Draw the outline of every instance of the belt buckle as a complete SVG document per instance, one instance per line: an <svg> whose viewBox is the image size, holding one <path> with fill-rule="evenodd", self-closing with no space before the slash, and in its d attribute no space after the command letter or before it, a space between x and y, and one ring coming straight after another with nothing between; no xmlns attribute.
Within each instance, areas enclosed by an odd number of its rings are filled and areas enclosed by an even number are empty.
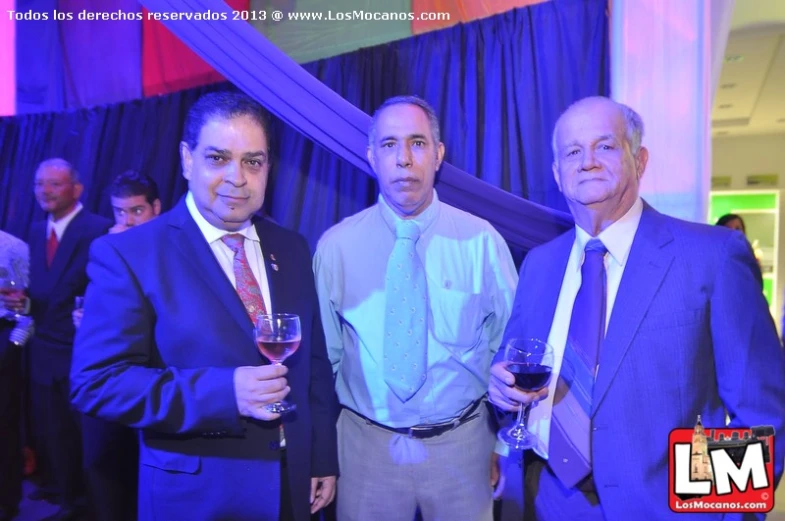
<svg viewBox="0 0 785 521"><path fill-rule="evenodd" d="M458 421L456 421L428 426L419 426L409 427L409 438L421 439L440 435L455 429L458 425ZM431 436L425 436L419 437L414 434L417 432L428 433L438 431L438 434L434 434Z"/></svg>
<svg viewBox="0 0 785 521"><path fill-rule="evenodd" d="M408 433L407 433L409 438L417 439L421 439L415 434L418 432L424 432L422 433L429 431L433 429L433 427L423 427L413 426L408 429Z"/></svg>

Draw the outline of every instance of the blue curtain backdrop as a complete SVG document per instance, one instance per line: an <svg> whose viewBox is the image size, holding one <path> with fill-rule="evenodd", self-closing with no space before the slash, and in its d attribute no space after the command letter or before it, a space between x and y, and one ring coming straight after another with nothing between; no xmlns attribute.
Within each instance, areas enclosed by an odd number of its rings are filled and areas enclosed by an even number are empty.
<svg viewBox="0 0 785 521"><path fill-rule="evenodd" d="M83 11L92 12L133 14L142 12L138 0L16 0L16 10L22 12L30 11L48 16L48 20L17 21L15 25L16 37L16 111L17 115L59 111L140 98L142 94L142 21L109 21L79 20L78 14ZM54 20L54 11L72 14L72 20Z"/></svg>
<svg viewBox="0 0 785 521"><path fill-rule="evenodd" d="M567 210L551 174L550 132L560 112L572 102L584 96L609 93L608 22L604 0L555 0L532 7L519 9L479 21L305 65L313 76L368 114L386 98L398 94L418 94L433 104L440 117L447 161L494 186L558 210ZM83 201L88 208L108 216L111 212L105 191L113 176L131 167L149 174L160 184L164 208L170 208L187 188L181 176L177 148L187 107L203 92L231 86L218 85L171 95L65 113L31 115L0 119L0 227L24 238L31 221L42 216L32 196L34 167L42 160L57 155L74 162L87 188ZM312 246L327 227L375 202L376 181L278 120L275 139L278 148L265 209L277 221L304 234Z"/></svg>

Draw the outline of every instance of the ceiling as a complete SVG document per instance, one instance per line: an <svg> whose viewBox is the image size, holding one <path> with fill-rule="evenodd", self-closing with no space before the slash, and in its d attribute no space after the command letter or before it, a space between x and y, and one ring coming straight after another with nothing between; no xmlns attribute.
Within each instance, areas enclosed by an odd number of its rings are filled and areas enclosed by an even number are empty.
<svg viewBox="0 0 785 521"><path fill-rule="evenodd" d="M712 110L712 136L785 133L785 1L775 0L736 0L725 57Z"/></svg>

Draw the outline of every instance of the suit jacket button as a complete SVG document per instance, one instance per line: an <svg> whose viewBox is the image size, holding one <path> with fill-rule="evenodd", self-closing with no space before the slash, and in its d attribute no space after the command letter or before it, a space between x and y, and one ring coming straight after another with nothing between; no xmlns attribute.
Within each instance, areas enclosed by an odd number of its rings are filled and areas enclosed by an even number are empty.
<svg viewBox="0 0 785 521"><path fill-rule="evenodd" d="M270 442L269 445L269 449L272 451L276 451L280 449L280 442Z"/></svg>
<svg viewBox="0 0 785 521"><path fill-rule="evenodd" d="M563 458L563 463L566 463L564 464L568 463L568 458Z"/></svg>

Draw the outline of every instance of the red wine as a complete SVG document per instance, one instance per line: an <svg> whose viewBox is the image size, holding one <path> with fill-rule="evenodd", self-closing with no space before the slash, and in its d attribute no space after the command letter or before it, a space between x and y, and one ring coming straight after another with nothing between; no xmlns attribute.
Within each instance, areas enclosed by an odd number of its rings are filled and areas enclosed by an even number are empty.
<svg viewBox="0 0 785 521"><path fill-rule="evenodd" d="M274 338L269 339L264 337L260 337L256 340L259 351L272 362L282 362L291 355L297 351L301 341L300 339L281 341Z"/></svg>
<svg viewBox="0 0 785 521"><path fill-rule="evenodd" d="M18 299L24 298L24 289L6 288L0 288L0 294L4 296L12 297Z"/></svg>
<svg viewBox="0 0 785 521"><path fill-rule="evenodd" d="M541 389L547 385L551 376L551 368L543 365L531 363L512 363L507 368L515 377L515 385L523 390L534 391Z"/></svg>

